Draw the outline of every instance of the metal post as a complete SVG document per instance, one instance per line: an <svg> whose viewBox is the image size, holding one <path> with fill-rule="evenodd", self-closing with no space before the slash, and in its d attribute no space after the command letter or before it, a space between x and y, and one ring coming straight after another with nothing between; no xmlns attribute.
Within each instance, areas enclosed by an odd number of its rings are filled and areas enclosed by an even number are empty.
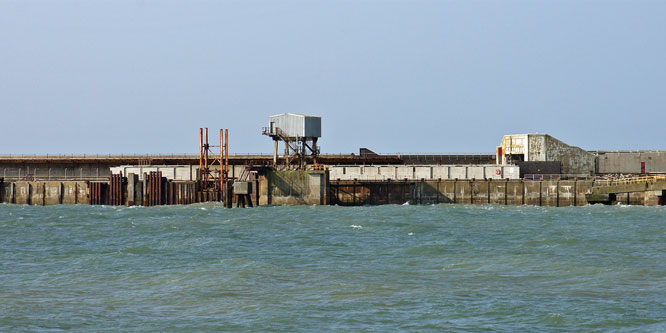
<svg viewBox="0 0 666 333"><path fill-rule="evenodd" d="M209 179L209 173L208 154L208 149L209 145L208 140L208 128L205 128L205 138L204 155L205 175L205 181L207 185L207 183Z"/></svg>
<svg viewBox="0 0 666 333"><path fill-rule="evenodd" d="M305 160L306 144L307 139L306 138L302 138L303 141L301 149L301 160L299 164L301 169L305 169L305 164L306 164Z"/></svg>
<svg viewBox="0 0 666 333"><path fill-rule="evenodd" d="M273 166L275 167L277 166L277 162L278 146L278 140L274 140L274 147L273 162Z"/></svg>
<svg viewBox="0 0 666 333"><path fill-rule="evenodd" d="M203 179L203 128L200 128L200 146L199 153L200 151L199 158L199 181L202 181Z"/></svg>
<svg viewBox="0 0 666 333"><path fill-rule="evenodd" d="M228 129L225 129L225 141L224 150L225 154L224 165L224 177L223 175L225 185L224 192L225 205L229 208L231 208L231 199L229 195L228 182L228 171L229 163L228 150L229 146L228 135Z"/></svg>
<svg viewBox="0 0 666 333"><path fill-rule="evenodd" d="M228 153L228 131L229 130L225 129L225 177L229 176L228 175L229 160Z"/></svg>
<svg viewBox="0 0 666 333"><path fill-rule="evenodd" d="M220 128L220 194L224 194L224 168L222 167L224 159L224 130ZM225 197L221 195L220 199L221 200Z"/></svg>
<svg viewBox="0 0 666 333"><path fill-rule="evenodd" d="M288 141L285 141L285 157L286 169L288 170L290 165L290 161L289 156L290 152L289 145Z"/></svg>

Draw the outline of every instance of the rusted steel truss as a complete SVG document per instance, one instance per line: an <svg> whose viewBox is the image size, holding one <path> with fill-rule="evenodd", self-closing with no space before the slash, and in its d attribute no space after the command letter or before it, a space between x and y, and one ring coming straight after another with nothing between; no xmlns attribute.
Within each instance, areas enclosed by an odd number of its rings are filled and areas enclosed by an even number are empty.
<svg viewBox="0 0 666 333"><path fill-rule="evenodd" d="M213 200L218 201L223 199L226 203L230 197L227 193L230 189L229 182L229 160L228 129L220 129L220 145L209 145L208 134L208 128L200 128L200 143L199 166L199 175L200 189L203 193L199 196L202 201ZM213 153L212 148L219 147L219 155ZM214 170L214 165L219 165L219 170Z"/></svg>

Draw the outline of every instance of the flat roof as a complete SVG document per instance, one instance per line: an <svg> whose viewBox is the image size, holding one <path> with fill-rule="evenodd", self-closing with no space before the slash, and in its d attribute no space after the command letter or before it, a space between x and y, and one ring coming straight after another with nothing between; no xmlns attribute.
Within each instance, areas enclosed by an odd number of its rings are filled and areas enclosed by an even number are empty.
<svg viewBox="0 0 666 333"><path fill-rule="evenodd" d="M283 113L281 114L271 115L268 117L274 117L286 115L297 116L301 117L305 117L322 118L319 116L309 115L297 113Z"/></svg>

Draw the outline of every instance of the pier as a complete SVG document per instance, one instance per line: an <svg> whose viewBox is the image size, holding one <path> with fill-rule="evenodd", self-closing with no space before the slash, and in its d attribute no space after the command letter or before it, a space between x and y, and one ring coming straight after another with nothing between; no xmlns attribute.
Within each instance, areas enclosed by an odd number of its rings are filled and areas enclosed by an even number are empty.
<svg viewBox="0 0 666 333"><path fill-rule="evenodd" d="M579 206L591 203L649 205L666 205L666 151L588 151L569 145L546 134L504 135L493 155L461 154L442 155L426 154L378 154L367 148L360 148L358 154L321 154L318 144L321 133L321 117L288 113L269 117L269 125L260 131L273 141L273 154L230 154L230 138L228 129L219 130L219 140L205 128L199 128L199 154L138 155L0 155L0 201L4 203L38 205L73 204L148 206L221 202L227 207L254 207L262 205L330 205L435 204L439 203L554 206Z"/></svg>

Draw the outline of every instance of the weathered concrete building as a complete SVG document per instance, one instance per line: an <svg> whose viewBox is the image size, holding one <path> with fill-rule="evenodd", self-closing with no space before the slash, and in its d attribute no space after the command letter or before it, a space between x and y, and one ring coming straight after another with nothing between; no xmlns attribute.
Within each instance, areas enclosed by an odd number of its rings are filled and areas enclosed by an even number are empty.
<svg viewBox="0 0 666 333"><path fill-rule="evenodd" d="M640 174L653 173L662 174L666 173L666 151L652 150L654 151L599 151L595 152L597 159L597 165L596 174Z"/></svg>
<svg viewBox="0 0 666 333"><path fill-rule="evenodd" d="M595 174L595 155L578 147L568 145L561 141L547 134L520 134L516 135L505 135L502 140L501 145L497 147L497 164L508 164L520 162L537 161L557 161L561 162L561 169L563 174L576 175L591 175Z"/></svg>

